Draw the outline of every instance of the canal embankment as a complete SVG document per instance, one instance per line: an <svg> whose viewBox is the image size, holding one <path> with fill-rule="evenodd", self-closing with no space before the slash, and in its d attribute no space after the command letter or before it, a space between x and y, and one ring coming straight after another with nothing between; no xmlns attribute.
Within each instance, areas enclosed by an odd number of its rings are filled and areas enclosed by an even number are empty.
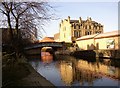
<svg viewBox="0 0 120 88"><path fill-rule="evenodd" d="M73 47L73 48L68 49L64 50L60 50L55 52L55 54L69 55L82 58L103 58L108 59L106 58L111 59L120 59L120 50L118 49L106 49L92 50L83 50L77 49Z"/></svg>
<svg viewBox="0 0 120 88"><path fill-rule="evenodd" d="M44 88L44 87L48 86L52 88L55 88L55 86L49 81L38 73L31 65L27 62L25 57L22 57L16 60L14 58L10 58L7 56L8 57L3 57L3 61L2 72L2 86L3 88L12 87L21 87L19 88L24 87L40 87Z"/></svg>
<svg viewBox="0 0 120 88"><path fill-rule="evenodd" d="M120 59L120 50L81 50L72 52L71 53L70 55L72 55L76 57L80 57L83 58L88 57L91 58L89 57L93 58L97 58L95 57L99 58L103 58L114 59Z"/></svg>

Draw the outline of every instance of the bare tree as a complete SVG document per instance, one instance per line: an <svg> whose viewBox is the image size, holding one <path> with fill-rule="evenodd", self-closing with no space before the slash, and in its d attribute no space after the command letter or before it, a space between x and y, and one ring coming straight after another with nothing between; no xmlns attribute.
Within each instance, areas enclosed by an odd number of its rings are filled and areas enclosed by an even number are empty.
<svg viewBox="0 0 120 88"><path fill-rule="evenodd" d="M15 48L16 48L15 50L19 50L18 47L19 49L21 45L20 45L21 40L26 38L29 39L35 39L37 36L37 31L41 30L40 27L41 26L43 25L45 21L48 21L52 19L53 15L50 13L49 15L49 10L53 8L47 3L49 2L45 2L41 1L42 2L1 2L0 5L0 11L5 17L6 15L6 21L8 25L8 27L7 27L9 31L8 30L9 34L10 41L13 47L15 43L16 44ZM18 52L20 51L16 51Z"/></svg>

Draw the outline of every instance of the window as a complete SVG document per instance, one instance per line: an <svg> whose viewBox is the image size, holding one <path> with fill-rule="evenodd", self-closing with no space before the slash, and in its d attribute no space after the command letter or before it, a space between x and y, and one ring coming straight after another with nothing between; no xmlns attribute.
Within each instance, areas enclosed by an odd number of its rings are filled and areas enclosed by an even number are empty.
<svg viewBox="0 0 120 88"><path fill-rule="evenodd" d="M111 49L115 48L115 40L113 39L108 39L106 42L106 47L107 49Z"/></svg>
<svg viewBox="0 0 120 88"><path fill-rule="evenodd" d="M80 26L79 24L79 28L80 30Z"/></svg>
<svg viewBox="0 0 120 88"><path fill-rule="evenodd" d="M87 34L89 35L91 33L88 32Z"/></svg>
<svg viewBox="0 0 120 88"><path fill-rule="evenodd" d="M78 37L79 36L79 32L78 31L74 31L74 37Z"/></svg>
<svg viewBox="0 0 120 88"><path fill-rule="evenodd" d="M81 35L81 31L79 31L79 38Z"/></svg>
<svg viewBox="0 0 120 88"><path fill-rule="evenodd" d="M91 29L91 26L89 26L89 29Z"/></svg>
<svg viewBox="0 0 120 88"><path fill-rule="evenodd" d="M76 29L76 25L74 25L74 29Z"/></svg>

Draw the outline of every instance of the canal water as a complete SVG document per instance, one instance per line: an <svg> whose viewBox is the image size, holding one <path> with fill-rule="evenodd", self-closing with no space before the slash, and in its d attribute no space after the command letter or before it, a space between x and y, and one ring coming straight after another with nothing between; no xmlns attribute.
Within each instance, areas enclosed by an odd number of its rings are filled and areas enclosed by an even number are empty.
<svg viewBox="0 0 120 88"><path fill-rule="evenodd" d="M118 60L114 60L104 59L82 58L77 58L67 55L58 55L55 57L48 52L42 52L41 57L40 59L40 56L30 56L29 58L29 62L33 67L35 70L52 83L56 86L120 86L120 61Z"/></svg>

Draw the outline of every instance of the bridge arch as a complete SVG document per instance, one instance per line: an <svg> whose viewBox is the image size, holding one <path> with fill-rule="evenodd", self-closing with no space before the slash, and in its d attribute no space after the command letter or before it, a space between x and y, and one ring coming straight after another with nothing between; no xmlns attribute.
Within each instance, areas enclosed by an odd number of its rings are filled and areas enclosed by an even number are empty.
<svg viewBox="0 0 120 88"><path fill-rule="evenodd" d="M47 47L51 47L53 54L54 56L54 52L63 47L63 44L60 42L39 42L41 43L36 43L29 46L25 48L26 53L29 55L40 55L41 58L41 52L42 48Z"/></svg>

